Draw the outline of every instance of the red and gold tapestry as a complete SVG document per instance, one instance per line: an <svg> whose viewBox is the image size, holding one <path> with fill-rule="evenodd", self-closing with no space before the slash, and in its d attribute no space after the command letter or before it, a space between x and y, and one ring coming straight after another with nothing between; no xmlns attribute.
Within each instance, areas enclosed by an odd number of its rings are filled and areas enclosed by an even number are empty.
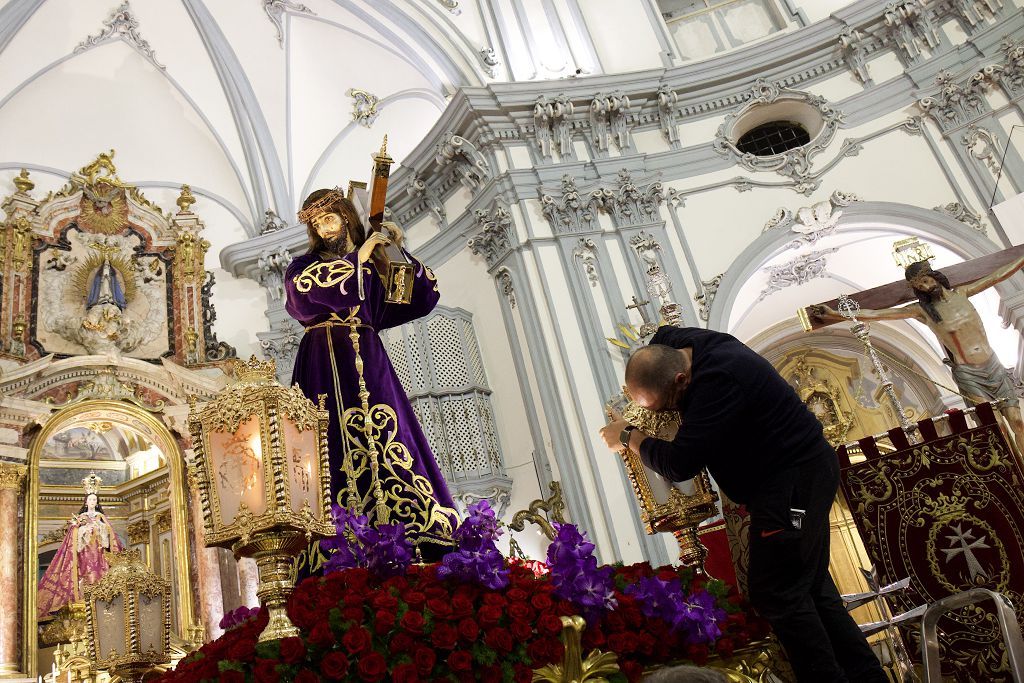
<svg viewBox="0 0 1024 683"><path fill-rule="evenodd" d="M884 585L910 576L912 589L889 600L895 614L977 586L1004 593L1016 607L1019 621L1024 613L1024 490L1022 473L987 403L979 407L982 425L969 429L961 414L950 418L953 434L939 438L931 420L920 423L926 442L909 446L898 429L889 433L899 449L883 454L871 438L859 442L867 460L851 465L845 447L840 447L841 485L868 552ZM939 621L943 672L958 681L993 681L1005 679L1005 655L994 614L984 605L956 611ZM919 622L902 631L912 658L920 659Z"/></svg>

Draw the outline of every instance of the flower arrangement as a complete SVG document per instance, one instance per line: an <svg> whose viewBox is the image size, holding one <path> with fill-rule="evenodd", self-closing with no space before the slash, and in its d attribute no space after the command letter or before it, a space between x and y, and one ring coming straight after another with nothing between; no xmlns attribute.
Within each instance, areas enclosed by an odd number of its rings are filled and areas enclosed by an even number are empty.
<svg viewBox="0 0 1024 683"><path fill-rule="evenodd" d="M722 583L676 567L651 568L647 563L625 566L597 566L592 544L573 525L561 525L548 553L549 574L540 575L521 563L505 561L494 545L501 530L486 503L474 506L455 536L457 548L435 565L410 564L407 552L386 532L376 538L359 529L360 520L341 515L336 519L351 556L343 568L303 581L293 594L287 610L302 636L257 644L256 640L268 618L264 609L187 658L160 679L169 683L203 681L253 683L335 681L407 683L438 680L528 683L535 668L562 662L561 617L582 613L589 623L583 637L583 648L616 652L621 672L611 678L619 683L639 681L646 666L685 659L700 665L713 654L731 655L733 649L767 634L765 623L750 614L736 594ZM373 562L369 544L386 547Z"/></svg>

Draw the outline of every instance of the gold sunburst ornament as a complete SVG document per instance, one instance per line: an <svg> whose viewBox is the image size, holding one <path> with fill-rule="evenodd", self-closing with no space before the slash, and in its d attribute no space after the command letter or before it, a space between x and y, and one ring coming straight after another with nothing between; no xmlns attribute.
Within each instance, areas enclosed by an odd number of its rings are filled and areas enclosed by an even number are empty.
<svg viewBox="0 0 1024 683"><path fill-rule="evenodd" d="M136 293L137 287L133 276L134 266L130 259L119 253L118 248L99 244L89 244L94 251L75 271L72 277L73 291L79 293L83 301L87 300L92 279L107 259L120 279L126 304L132 301Z"/></svg>

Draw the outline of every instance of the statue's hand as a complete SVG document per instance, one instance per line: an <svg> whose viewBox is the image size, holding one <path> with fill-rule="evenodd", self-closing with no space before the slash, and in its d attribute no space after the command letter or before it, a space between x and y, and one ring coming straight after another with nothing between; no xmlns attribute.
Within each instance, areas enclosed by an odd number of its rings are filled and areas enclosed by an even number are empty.
<svg viewBox="0 0 1024 683"><path fill-rule="evenodd" d="M389 237L383 233L375 231L368 236L362 246L359 248L357 256L360 264L366 262L371 256L375 248L382 245L385 246L391 243Z"/></svg>
<svg viewBox="0 0 1024 683"><path fill-rule="evenodd" d="M398 224L390 221L386 221L381 224L390 234L392 242L398 247L402 247L404 243L404 231Z"/></svg>
<svg viewBox="0 0 1024 683"><path fill-rule="evenodd" d="M808 306L808 310L813 318L824 321L829 320L835 320L841 318L840 314L830 307L824 304Z"/></svg>

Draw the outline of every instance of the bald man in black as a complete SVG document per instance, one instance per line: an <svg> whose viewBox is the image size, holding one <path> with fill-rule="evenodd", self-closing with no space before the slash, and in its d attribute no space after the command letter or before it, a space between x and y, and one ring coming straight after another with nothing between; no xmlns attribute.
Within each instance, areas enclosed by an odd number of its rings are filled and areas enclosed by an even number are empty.
<svg viewBox="0 0 1024 683"><path fill-rule="evenodd" d="M634 403L651 410L679 410L683 423L672 442L653 438L618 417L602 429L602 436L613 451L626 446L639 454L646 465L674 482L692 478L704 467L731 500L746 505L751 515L749 583L750 601L769 622L786 650L800 683L839 682L870 683L888 680L860 630L844 608L829 572L829 511L838 487L838 465L834 451L822 435L822 426L771 364L730 335L701 329L661 326L648 346L635 351L626 368L626 384Z"/></svg>

